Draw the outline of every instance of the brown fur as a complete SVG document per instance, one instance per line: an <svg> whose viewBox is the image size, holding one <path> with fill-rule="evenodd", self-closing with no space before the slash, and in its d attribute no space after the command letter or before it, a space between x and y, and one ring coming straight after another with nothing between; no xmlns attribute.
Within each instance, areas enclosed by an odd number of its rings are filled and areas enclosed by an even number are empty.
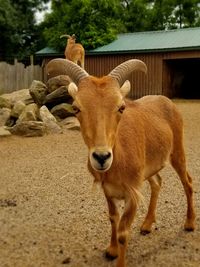
<svg viewBox="0 0 200 267"><path fill-rule="evenodd" d="M78 86L78 91L74 98L74 106L80 110L77 115L81 125L81 129L84 140L89 150L88 168L96 180L101 183L107 200L112 230L111 238L111 242L106 252L107 256L113 258L117 257L117 267L124 267L126 250L128 242L129 231L134 218L140 194L139 191L144 180L148 180L151 188L151 197L147 215L141 227L141 233L145 234L151 232L152 225L155 221L155 211L158 197L161 185L161 179L159 172L169 160L179 176L184 188L187 199L187 215L185 225L185 229L190 231L195 229L195 214L193 204L193 197L192 180L186 169L185 155L183 145L183 124L181 116L175 105L167 98L163 96L147 96L135 101L126 100L128 99L123 100L118 83L111 77L96 78L90 76L81 80ZM111 166L105 170L96 169L97 161L94 154L107 156L110 148L113 154L113 160ZM124 212L120 218L115 201L117 199L123 199L125 202ZM125 101L126 107L122 115L118 110Z"/></svg>

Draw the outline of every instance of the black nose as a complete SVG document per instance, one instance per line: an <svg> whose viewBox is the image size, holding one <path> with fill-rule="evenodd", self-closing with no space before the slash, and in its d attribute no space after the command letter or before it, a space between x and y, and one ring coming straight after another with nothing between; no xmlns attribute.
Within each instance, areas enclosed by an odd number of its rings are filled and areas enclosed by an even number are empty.
<svg viewBox="0 0 200 267"><path fill-rule="evenodd" d="M111 153L109 152L102 153L101 151L101 153L93 152L92 154L93 158L97 160L101 166L103 166L106 160L111 157Z"/></svg>

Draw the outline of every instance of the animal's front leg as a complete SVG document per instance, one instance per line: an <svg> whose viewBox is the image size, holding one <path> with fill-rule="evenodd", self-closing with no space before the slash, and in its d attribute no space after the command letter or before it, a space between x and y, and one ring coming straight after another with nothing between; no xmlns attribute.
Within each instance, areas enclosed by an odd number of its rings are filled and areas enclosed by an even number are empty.
<svg viewBox="0 0 200 267"><path fill-rule="evenodd" d="M126 265L125 263L126 251L128 243L128 237L130 228L132 223L135 216L136 210L136 206L137 206L136 202L133 198L129 197L125 202L125 210L122 216L119 224L118 233L119 254L118 257L116 267L125 267Z"/></svg>
<svg viewBox="0 0 200 267"><path fill-rule="evenodd" d="M107 258L112 260L116 258L118 255L118 249L117 232L119 220L119 214L115 203L113 198L106 196L107 202L108 204L109 214L111 225L112 230L111 237L110 245L107 249L106 252L106 256Z"/></svg>

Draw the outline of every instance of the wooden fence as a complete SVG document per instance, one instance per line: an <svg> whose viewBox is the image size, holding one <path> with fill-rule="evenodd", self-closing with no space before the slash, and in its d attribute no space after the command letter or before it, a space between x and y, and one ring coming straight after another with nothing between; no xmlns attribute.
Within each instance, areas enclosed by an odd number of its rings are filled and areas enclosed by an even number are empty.
<svg viewBox="0 0 200 267"><path fill-rule="evenodd" d="M0 62L0 94L13 92L14 91L22 89L29 88L33 80L38 80L42 81L42 67L38 65L36 65L30 64L32 65L25 67L24 63L20 63L15 60L15 61L14 65L11 65L5 62Z"/></svg>

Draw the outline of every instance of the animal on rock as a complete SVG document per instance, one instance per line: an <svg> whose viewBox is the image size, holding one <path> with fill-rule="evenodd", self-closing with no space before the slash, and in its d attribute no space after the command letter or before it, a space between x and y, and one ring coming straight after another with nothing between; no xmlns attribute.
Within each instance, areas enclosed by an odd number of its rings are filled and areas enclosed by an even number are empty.
<svg viewBox="0 0 200 267"><path fill-rule="evenodd" d="M67 43L64 54L65 54L65 58L77 64L79 63L82 68L84 69L85 51L82 45L78 43L76 43L76 37L74 33L72 36L65 34L63 35L61 35L60 38L66 37L68 38Z"/></svg>
<svg viewBox="0 0 200 267"><path fill-rule="evenodd" d="M125 98L130 89L130 83L127 79L131 72L138 70L146 73L147 67L142 61L134 59L126 61L115 68L106 76L99 78L91 76L77 65L69 61L61 59L55 59L48 63L47 69L51 72L56 65L60 72L70 76L73 82L69 84L68 90L73 98L73 108L77 118L80 122L82 135L89 151L88 162L88 168L95 180L101 183L107 201L112 231L110 244L106 251L106 256L113 259L117 258L116 267L122 267L126 266L125 259L129 233L135 214L140 195L139 191L143 181L147 180L150 184L151 192L150 202L147 214L141 228L141 233L145 234L151 232L153 223L155 222L155 214L158 196L161 186L161 179L159 172L165 165L168 160L176 171L183 185L187 200L187 211L184 229L188 231L193 231L195 227L195 214L193 200L193 194L192 179L186 169L186 163L183 145L183 122L180 114L173 102L164 96L146 96L138 100L132 101ZM125 203L123 215L120 217L116 204L116 200L124 200Z"/></svg>

